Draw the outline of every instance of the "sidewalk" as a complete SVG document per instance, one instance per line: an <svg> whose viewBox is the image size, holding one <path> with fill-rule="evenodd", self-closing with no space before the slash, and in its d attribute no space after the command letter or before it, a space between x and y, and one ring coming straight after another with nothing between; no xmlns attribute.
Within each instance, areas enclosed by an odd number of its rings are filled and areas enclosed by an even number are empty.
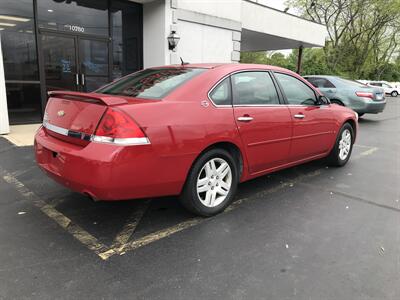
<svg viewBox="0 0 400 300"><path fill-rule="evenodd" d="M11 142L17 146L32 146L34 142L34 136L37 130L41 125L42 124L31 124L27 125L15 125L10 127L10 133L5 135L1 135L1 137L3 137Z"/></svg>

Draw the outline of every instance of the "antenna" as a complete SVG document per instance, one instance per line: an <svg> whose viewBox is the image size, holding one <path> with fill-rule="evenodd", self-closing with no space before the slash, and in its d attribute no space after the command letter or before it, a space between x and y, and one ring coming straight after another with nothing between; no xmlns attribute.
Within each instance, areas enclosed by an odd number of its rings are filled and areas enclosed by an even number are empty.
<svg viewBox="0 0 400 300"><path fill-rule="evenodd" d="M184 62L181 56L180 58L181 62L181 66L188 65L189 63L188 62Z"/></svg>

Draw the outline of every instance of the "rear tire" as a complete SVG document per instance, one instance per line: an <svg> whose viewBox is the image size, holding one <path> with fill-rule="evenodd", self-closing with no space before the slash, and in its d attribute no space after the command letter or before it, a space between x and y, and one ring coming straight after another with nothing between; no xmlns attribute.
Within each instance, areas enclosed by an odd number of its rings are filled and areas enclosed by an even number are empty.
<svg viewBox="0 0 400 300"><path fill-rule="evenodd" d="M397 91L393 91L391 94L392 97L397 97L398 96L398 92Z"/></svg>
<svg viewBox="0 0 400 300"><path fill-rule="evenodd" d="M354 140L354 129L349 123L345 123L342 127L339 132L334 146L328 158L330 165L336 166L340 167L346 164L350 158L352 152Z"/></svg>
<svg viewBox="0 0 400 300"><path fill-rule="evenodd" d="M180 198L180 202L186 209L195 214L206 217L212 216L221 212L230 204L234 197L236 192L239 179L238 168L234 159L230 153L222 149L216 148L208 151L200 156L194 164L190 171Z"/></svg>

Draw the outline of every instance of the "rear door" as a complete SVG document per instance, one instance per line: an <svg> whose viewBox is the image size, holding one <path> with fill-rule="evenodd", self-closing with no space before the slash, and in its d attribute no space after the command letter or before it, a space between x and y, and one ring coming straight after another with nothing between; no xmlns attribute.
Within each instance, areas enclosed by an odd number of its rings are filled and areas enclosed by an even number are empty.
<svg viewBox="0 0 400 300"><path fill-rule="evenodd" d="M277 90L272 77L270 73L265 71L246 71L232 75L233 102L234 106L234 115L236 122L242 141L245 146L247 158L249 163L249 170L251 174L256 174L286 163L288 158L290 146L290 141L292 133L292 123L289 109L286 105L281 105Z"/></svg>
<svg viewBox="0 0 400 300"><path fill-rule="evenodd" d="M304 82L297 78L288 74L275 72L274 74L282 91L289 109L293 123L293 132L292 143L290 151L290 160L293 162L313 157L328 152L335 138L335 127L336 121L329 105L319 105L317 101L317 96L314 90Z"/></svg>

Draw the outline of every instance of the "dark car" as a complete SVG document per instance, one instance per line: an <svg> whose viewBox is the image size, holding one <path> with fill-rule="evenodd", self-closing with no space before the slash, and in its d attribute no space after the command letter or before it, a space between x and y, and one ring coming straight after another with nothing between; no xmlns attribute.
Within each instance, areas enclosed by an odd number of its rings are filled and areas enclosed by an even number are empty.
<svg viewBox="0 0 400 300"><path fill-rule="evenodd" d="M324 95L330 99L331 103L333 103L351 108L361 116L366 113L375 114L382 112L386 105L385 95L383 89L376 87L371 87L361 83L335 76L315 75L311 75L309 76L304 76L312 85L320 90Z"/></svg>

